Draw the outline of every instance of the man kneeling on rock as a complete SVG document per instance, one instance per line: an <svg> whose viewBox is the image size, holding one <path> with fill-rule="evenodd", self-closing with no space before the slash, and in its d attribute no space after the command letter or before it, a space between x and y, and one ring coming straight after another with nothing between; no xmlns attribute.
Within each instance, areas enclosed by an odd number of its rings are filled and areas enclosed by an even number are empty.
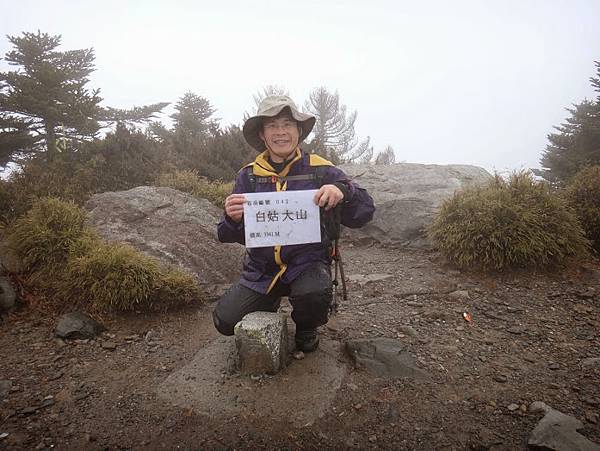
<svg viewBox="0 0 600 451"><path fill-rule="evenodd" d="M375 207L369 194L348 178L344 172L325 159L315 154L307 154L299 146L312 130L316 120L314 116L299 112L293 101L287 96L268 96L259 104L257 114L246 121L242 130L246 141L260 153L253 162L240 170L237 176L233 192L225 201L225 213L218 225L218 237L221 242L246 244L243 216L245 199L244 193L302 190L318 190L313 200L321 209L322 217L336 210L343 225L353 228L361 227L372 219ZM247 249L242 276L218 302L213 313L215 328L224 335L233 335L235 326L246 314L257 311L277 312L281 296L287 296L293 309L291 316L296 325L295 340L297 349L307 353L317 349L319 342L317 327L327 323L329 311L332 304L331 255L332 242L321 223L321 242Z"/></svg>

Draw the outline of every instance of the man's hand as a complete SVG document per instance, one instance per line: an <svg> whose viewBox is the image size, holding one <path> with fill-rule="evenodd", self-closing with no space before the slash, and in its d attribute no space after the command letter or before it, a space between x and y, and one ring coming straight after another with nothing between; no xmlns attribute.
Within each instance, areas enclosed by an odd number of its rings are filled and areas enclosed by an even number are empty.
<svg viewBox="0 0 600 451"><path fill-rule="evenodd" d="M232 194L227 197L225 201L225 214L235 222L240 222L243 216L243 210L245 199L244 194Z"/></svg>
<svg viewBox="0 0 600 451"><path fill-rule="evenodd" d="M325 207L325 210L329 210L335 207L338 203L342 201L344 197L344 195L340 189L336 186L332 184L328 184L322 186L315 195L314 200L315 204L319 205L319 207Z"/></svg>

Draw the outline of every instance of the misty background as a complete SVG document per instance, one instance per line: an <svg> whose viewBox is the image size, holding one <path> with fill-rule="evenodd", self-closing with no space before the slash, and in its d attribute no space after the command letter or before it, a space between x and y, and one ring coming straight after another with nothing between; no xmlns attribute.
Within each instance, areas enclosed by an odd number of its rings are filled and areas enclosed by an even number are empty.
<svg viewBox="0 0 600 451"><path fill-rule="evenodd" d="M357 110L356 132L359 137L370 136L376 153L391 145L399 162L472 164L499 171L537 167L549 133L567 117L566 107L596 95L588 82L600 53L600 1L410 2L376 1L287 2L279 1L161 2L157 1L53 2L0 0L0 55L12 48L4 36L28 31L62 35L62 49L94 48L96 70L91 76L90 87L100 87L103 104L121 108L163 101L172 102L190 90L210 100L223 124L242 124L244 112L255 110L252 95L267 85L284 86L300 106L312 88L322 86L339 93L341 102L351 111ZM171 105L160 116L170 124ZM0 60L0 72L11 67Z"/></svg>

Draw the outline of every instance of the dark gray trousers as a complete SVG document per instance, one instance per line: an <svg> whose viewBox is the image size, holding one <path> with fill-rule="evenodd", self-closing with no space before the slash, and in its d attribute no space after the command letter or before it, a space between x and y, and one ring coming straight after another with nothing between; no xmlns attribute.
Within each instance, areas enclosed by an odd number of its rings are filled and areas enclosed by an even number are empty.
<svg viewBox="0 0 600 451"><path fill-rule="evenodd" d="M282 296L288 296L293 309L291 316L296 324L296 331L310 330L327 323L329 310L332 300L332 285L330 267L322 262L317 262L305 271L289 285L277 282L269 294L262 294L237 283L233 285L229 290L217 303L213 312L213 318L216 329L224 335L233 335L235 326L246 314L257 311L277 312Z"/></svg>

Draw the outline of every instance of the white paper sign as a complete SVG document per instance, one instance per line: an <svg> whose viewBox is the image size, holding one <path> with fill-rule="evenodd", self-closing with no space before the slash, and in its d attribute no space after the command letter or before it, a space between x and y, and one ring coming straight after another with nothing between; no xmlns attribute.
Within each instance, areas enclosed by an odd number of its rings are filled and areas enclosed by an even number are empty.
<svg viewBox="0 0 600 451"><path fill-rule="evenodd" d="M301 190L297 191L269 192L263 193L248 193L244 194L246 200L244 207L245 244L249 248L321 242L320 225L320 213L319 208L314 202L314 196L317 190Z"/></svg>

